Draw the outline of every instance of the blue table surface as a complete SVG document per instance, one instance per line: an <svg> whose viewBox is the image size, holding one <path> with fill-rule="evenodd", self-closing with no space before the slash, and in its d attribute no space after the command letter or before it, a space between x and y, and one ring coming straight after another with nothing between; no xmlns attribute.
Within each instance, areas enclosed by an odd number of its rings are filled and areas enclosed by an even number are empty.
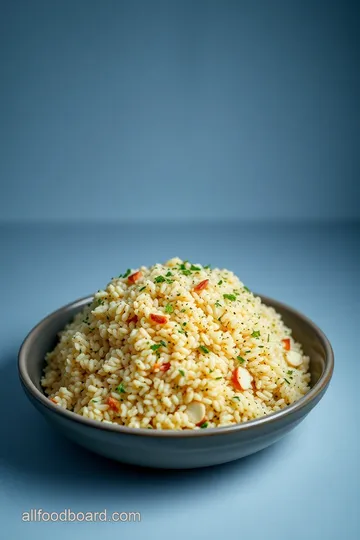
<svg viewBox="0 0 360 540"><path fill-rule="evenodd" d="M360 501L358 385L360 378L360 360L358 347L360 295L360 227L355 225L245 224L152 224L2 225L0 229L1 257L0 271L2 286L0 380L0 402L3 413L0 450L0 489L1 537L5 539L31 538L56 540L66 538L110 538L203 539L234 538L290 540L303 539L354 540L360 537L358 506ZM19 385L16 366L18 348L28 331L43 317L56 308L105 285L110 278L128 268L164 260L177 256L197 262L230 268L252 289L283 301L303 311L321 327L332 342L336 360L335 374L327 394L299 427L275 445L253 456L223 466L191 471L157 471L125 466L94 455L68 441L50 427L27 400ZM22 512L40 508L46 511L135 511L141 513L141 523L22 523Z"/></svg>

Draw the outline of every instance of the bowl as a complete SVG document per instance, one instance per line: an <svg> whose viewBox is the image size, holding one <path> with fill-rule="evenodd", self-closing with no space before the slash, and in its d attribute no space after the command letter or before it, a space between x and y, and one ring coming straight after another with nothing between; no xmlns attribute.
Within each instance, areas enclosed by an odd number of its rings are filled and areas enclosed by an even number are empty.
<svg viewBox="0 0 360 540"><path fill-rule="evenodd" d="M238 459L261 450L274 443L298 425L321 399L327 389L333 373L334 359L332 348L326 336L312 321L290 307L262 295L258 295L264 303L275 308L281 315L286 325L292 329L294 338L303 345L304 353L310 357L311 387L310 391L298 401L282 410L260 418L240 424L203 430L153 430L132 428L109 424L85 418L72 412L68 411L53 403L44 395L40 382L46 353L54 348L57 340L57 335L76 314L92 301L92 296L80 299L61 308L44 318L26 337L19 351L18 364L19 376L24 390L30 401L47 420L53 426L74 442L94 452L121 462L137 465L158 468L181 469L204 467L223 463Z"/></svg>

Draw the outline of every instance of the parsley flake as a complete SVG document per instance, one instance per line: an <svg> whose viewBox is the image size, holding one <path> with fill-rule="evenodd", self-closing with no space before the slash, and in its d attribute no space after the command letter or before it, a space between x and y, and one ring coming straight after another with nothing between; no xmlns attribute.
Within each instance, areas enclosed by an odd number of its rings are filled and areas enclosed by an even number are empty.
<svg viewBox="0 0 360 540"><path fill-rule="evenodd" d="M260 331L253 331L251 335L251 337L257 338L260 337Z"/></svg>
<svg viewBox="0 0 360 540"><path fill-rule="evenodd" d="M131 269L127 269L125 273L122 276L120 273L119 278L125 278L129 276L131 272Z"/></svg>
<svg viewBox="0 0 360 540"><path fill-rule="evenodd" d="M201 345L199 348L200 348L200 349L204 354L208 354L210 352L208 348L207 350L207 347Z"/></svg>
<svg viewBox="0 0 360 540"><path fill-rule="evenodd" d="M236 300L236 296L233 294L223 294L223 296L226 300L227 299L231 301L235 301Z"/></svg>
<svg viewBox="0 0 360 540"><path fill-rule="evenodd" d="M208 422L204 422L200 427L202 429L204 429L208 427Z"/></svg>
<svg viewBox="0 0 360 540"><path fill-rule="evenodd" d="M126 391L122 383L120 383L115 389L116 392L121 393L125 393Z"/></svg>
<svg viewBox="0 0 360 540"><path fill-rule="evenodd" d="M165 312L169 314L171 314L174 310L173 306L169 303L165 306Z"/></svg>
<svg viewBox="0 0 360 540"><path fill-rule="evenodd" d="M245 359L240 356L237 356L237 359L241 364L245 362Z"/></svg>
<svg viewBox="0 0 360 540"><path fill-rule="evenodd" d="M183 376L185 376L185 372L183 370L179 369L179 373Z"/></svg>

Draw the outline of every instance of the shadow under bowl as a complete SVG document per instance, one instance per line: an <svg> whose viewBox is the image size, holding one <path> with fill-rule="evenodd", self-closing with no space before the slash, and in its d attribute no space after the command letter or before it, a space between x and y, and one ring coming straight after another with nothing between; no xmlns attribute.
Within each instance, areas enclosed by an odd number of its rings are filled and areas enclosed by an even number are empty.
<svg viewBox="0 0 360 540"><path fill-rule="evenodd" d="M51 402L44 394L40 384L46 353L54 348L57 341L57 335L76 314L92 301L92 296L80 299L57 310L42 320L28 335L24 341L19 352L18 367L20 379L26 394L32 403L52 425L59 429L66 437L94 452L121 462L156 468L183 469L210 466L235 460L261 450L274 443L299 424L323 396L329 384L333 372L334 358L330 343L322 331L309 319L292 308L272 299L259 295L262 301L280 313L286 325L291 328L295 339L302 344L304 353L310 357L311 387L310 391L298 401L278 412L241 424L203 430L188 430L180 431L137 429L104 423L86 418L62 408Z"/></svg>

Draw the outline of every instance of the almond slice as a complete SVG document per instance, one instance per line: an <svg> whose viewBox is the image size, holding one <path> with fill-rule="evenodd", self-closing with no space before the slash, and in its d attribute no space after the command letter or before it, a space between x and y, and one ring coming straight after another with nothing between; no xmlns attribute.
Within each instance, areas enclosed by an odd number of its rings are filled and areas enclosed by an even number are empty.
<svg viewBox="0 0 360 540"><path fill-rule="evenodd" d="M194 291L198 292L204 289L208 286L209 281L207 278L199 283L194 287Z"/></svg>
<svg viewBox="0 0 360 540"><path fill-rule="evenodd" d="M252 386L253 377L247 369L240 366L233 371L233 373L232 380L234 384L235 387L239 390L247 390L251 388Z"/></svg>
<svg viewBox="0 0 360 540"><path fill-rule="evenodd" d="M197 425L201 425L205 420L205 415L206 409L204 404L196 401L192 401L187 407L186 412L190 421L191 422Z"/></svg>
<svg viewBox="0 0 360 540"><path fill-rule="evenodd" d="M142 273L139 271L136 272L128 277L128 282L132 284L136 283L136 281L137 281L142 277Z"/></svg>
<svg viewBox="0 0 360 540"><path fill-rule="evenodd" d="M291 345L290 338L286 338L282 339L282 342L285 350L288 351L291 349Z"/></svg>
<svg viewBox="0 0 360 540"><path fill-rule="evenodd" d="M165 316L156 314L150 314L150 319L154 322L158 324L165 324L167 323L167 319Z"/></svg>
<svg viewBox="0 0 360 540"><path fill-rule="evenodd" d="M110 396L107 400L107 404L109 405L110 409L111 409L116 412L119 412L120 406L120 402L116 399Z"/></svg>
<svg viewBox="0 0 360 540"><path fill-rule="evenodd" d="M289 365L293 367L297 367L301 365L303 361L303 359L300 353L299 353L295 351L291 350L286 352L286 360Z"/></svg>

